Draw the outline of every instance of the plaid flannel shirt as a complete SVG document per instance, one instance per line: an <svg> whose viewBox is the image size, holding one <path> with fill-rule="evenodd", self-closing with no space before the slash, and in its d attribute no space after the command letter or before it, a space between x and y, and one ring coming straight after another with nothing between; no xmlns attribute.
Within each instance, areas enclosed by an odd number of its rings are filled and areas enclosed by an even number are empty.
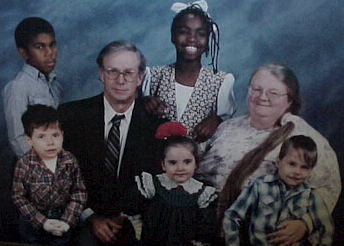
<svg viewBox="0 0 344 246"><path fill-rule="evenodd" d="M18 161L15 168L13 184L12 190L13 192L12 196L14 203L19 209L24 218L31 222L32 225L37 228L42 227L47 218L45 215L50 208L60 208L64 211L60 219L71 226L75 226L82 212L87 199L86 190L77 161L75 157L69 152L62 150L58 155L55 173L52 173L45 165L34 149L31 149Z"/></svg>
<svg viewBox="0 0 344 246"><path fill-rule="evenodd" d="M317 193L305 183L303 183L291 190L287 190L283 182L277 176L271 175L267 175L258 178L248 187L245 188L237 199L225 213L223 224L223 228L225 233L226 245L240 245L239 234L240 223L245 219L246 213L251 206L252 209L249 227L250 242L254 245L269 245L267 238L267 234L276 230L278 224L286 220L295 219L306 219L310 216L313 226L313 230L309 233L317 236L318 240L317 245L332 245L333 225L331 216L321 196Z"/></svg>

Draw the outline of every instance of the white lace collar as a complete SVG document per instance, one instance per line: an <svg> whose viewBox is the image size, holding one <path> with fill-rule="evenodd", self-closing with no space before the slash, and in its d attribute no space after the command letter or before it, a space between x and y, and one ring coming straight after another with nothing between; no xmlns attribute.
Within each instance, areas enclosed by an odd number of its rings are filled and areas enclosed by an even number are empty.
<svg viewBox="0 0 344 246"><path fill-rule="evenodd" d="M175 188L179 185L181 185L184 189L186 191L190 194L193 194L198 192L202 187L203 183L196 180L197 179L191 178L187 181L181 184L178 184L169 178L166 173L161 173L163 174L158 174L157 177L160 182L162 186L168 190L172 190L170 189Z"/></svg>

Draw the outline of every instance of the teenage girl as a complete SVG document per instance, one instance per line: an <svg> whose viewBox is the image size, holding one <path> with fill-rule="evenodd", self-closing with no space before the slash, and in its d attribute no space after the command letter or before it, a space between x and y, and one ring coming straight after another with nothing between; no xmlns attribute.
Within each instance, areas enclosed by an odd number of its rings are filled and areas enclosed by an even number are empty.
<svg viewBox="0 0 344 246"><path fill-rule="evenodd" d="M217 197L215 192L215 188L206 186L192 177L196 168L198 159L197 150L197 146L193 140L181 133L186 133L185 127L176 122L168 122L160 126L157 131L157 138L162 138L162 147L160 155L161 163L164 173L156 175L152 175L145 172L136 177L139 193L146 199L150 201L147 211L143 218L142 235L142 245L157 245L161 246L168 245L177 245L181 246L188 245L208 245L212 239L212 235L214 235L215 209L214 201Z"/></svg>
<svg viewBox="0 0 344 246"><path fill-rule="evenodd" d="M209 16L207 12L207 3L203 0L186 6L174 17L171 28L171 41L174 45L176 50L176 62L167 66L158 66L147 69L146 78L142 87L143 94L145 97L145 106L148 111L166 118L183 123L187 128L188 134L192 136L199 142L204 141L210 137L215 131L217 127L222 121L231 117L234 112L234 97L233 90L234 78L232 74L218 71L217 65L219 46L219 30L217 25ZM212 69L208 68L202 66L201 59L204 52L207 56L210 49L212 64ZM171 9L175 9L173 5Z"/></svg>

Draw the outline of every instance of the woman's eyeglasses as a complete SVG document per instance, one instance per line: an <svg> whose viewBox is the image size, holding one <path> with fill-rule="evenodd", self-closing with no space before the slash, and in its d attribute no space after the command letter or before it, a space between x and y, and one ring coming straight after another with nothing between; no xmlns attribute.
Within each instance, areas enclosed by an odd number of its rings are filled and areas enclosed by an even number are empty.
<svg viewBox="0 0 344 246"><path fill-rule="evenodd" d="M265 94L268 99L274 101L272 100L276 100L283 96L288 95L288 93L282 93L277 90L273 89L265 89L258 87L249 86L249 94L252 96L257 97L261 95L265 90Z"/></svg>

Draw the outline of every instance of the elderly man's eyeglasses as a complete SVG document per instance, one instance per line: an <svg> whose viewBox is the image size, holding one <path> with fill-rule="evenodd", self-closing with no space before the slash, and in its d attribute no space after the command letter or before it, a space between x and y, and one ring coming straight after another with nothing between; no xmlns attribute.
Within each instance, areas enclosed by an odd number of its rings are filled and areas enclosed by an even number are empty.
<svg viewBox="0 0 344 246"><path fill-rule="evenodd" d="M272 100L276 100L283 96L288 95L288 93L282 93L277 90L273 89L265 89L258 87L249 86L249 94L254 97L258 97L259 96L265 91L265 94L268 99L274 101Z"/></svg>
<svg viewBox="0 0 344 246"><path fill-rule="evenodd" d="M123 72L113 68L107 68L109 69L103 68L104 72L105 70L106 75L108 78L113 80L118 79L120 75L123 75L124 80L127 82L133 82L135 80L137 73L136 71L131 70L127 70L123 71Z"/></svg>

